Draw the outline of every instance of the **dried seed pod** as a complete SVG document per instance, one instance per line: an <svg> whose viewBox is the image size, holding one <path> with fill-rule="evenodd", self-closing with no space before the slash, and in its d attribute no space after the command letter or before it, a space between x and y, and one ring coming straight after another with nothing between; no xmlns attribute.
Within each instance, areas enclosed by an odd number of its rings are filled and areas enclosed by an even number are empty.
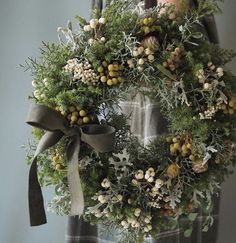
<svg viewBox="0 0 236 243"><path fill-rule="evenodd" d="M167 174L169 178L173 178L177 177L180 173L180 169L178 165L176 164L171 164L167 169Z"/></svg>

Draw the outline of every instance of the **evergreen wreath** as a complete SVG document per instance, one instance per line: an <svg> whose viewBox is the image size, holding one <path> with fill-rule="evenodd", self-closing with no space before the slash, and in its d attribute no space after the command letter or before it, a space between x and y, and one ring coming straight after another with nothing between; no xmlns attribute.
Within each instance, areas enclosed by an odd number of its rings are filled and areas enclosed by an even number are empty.
<svg viewBox="0 0 236 243"><path fill-rule="evenodd" d="M40 121L53 117L62 121L68 131L60 131L60 140L39 155L37 163L31 165L31 173L38 169L38 176L34 174L33 183L38 191L38 179L41 186L55 186L55 197L48 204L48 209L60 215L69 215L71 210L71 198L68 180L68 151L76 131L82 139L80 153L77 158L75 170L79 170L84 198L84 207L78 204L72 214L83 211L83 219L93 224L102 222L108 227L118 228L126 242L141 242L145 236L156 237L161 230L176 228L179 223L185 230L185 235L190 237L193 223L198 215L197 209L201 207L206 220L203 225L203 231L207 231L212 224L213 196L218 194L221 184L230 172L230 167L235 161L235 144L236 77L224 67L235 54L209 42L203 31L201 21L203 17L220 11L216 0L200 1L197 9L190 9L184 0L180 11L176 12L174 6L160 4L152 9L144 10L139 6L134 7L135 1L117 1L109 1L102 14L94 10L94 18L88 21L80 17L76 17L81 29L72 32L72 25L69 21L67 28L58 28L60 43L43 43L40 59L31 58L26 63L25 68L31 71L34 77L32 84L35 89L31 97L37 105L32 108L29 117L38 110L43 110L46 115ZM168 130L144 148L129 130L128 117L121 113L118 105L119 101L128 98L132 89L141 93L159 105L162 113L167 122ZM116 129L109 148L95 150L93 144L83 141L83 136L90 135L90 128L96 128L95 137L104 128L108 128L109 136ZM35 127L33 133L35 140L29 144L28 160L30 164L38 142L53 133L51 127L45 130L45 126L31 119L27 122ZM31 221L32 225L45 224L45 220ZM40 213L31 211L31 218ZM35 193L35 187L30 186L30 192ZM98 140L104 144L102 133ZM38 197L41 204L43 198Z"/></svg>

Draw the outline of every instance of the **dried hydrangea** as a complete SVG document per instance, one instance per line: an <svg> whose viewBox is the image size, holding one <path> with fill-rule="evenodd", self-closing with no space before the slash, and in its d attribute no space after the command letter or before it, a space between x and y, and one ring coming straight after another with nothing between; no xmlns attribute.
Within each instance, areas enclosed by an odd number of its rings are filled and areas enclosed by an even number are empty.
<svg viewBox="0 0 236 243"><path fill-rule="evenodd" d="M67 61L67 65L63 67L65 71L72 74L73 76L73 80L76 81L80 81L86 84L90 84L95 85L99 82L99 76L94 70L89 62L85 61L86 62L81 61L76 58L74 58Z"/></svg>

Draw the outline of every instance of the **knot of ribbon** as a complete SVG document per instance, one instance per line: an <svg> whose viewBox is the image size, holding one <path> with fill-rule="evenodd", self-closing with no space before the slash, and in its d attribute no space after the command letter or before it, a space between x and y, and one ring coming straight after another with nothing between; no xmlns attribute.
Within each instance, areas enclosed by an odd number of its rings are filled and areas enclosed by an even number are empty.
<svg viewBox="0 0 236 243"><path fill-rule="evenodd" d="M70 215L79 215L83 214L84 208L84 198L79 173L79 156L81 141L86 143L92 147L96 152L108 152L113 150L115 135L115 128L107 125L94 124L84 125L77 127L70 127L68 121L57 111L42 105L35 104L31 106L27 118L26 123L32 126L43 129L46 131L40 140L36 150L34 156L29 172L29 186L28 195L29 205L30 223L32 227L46 223L46 216L44 206L42 191L38 180L37 171L37 156L49 148L55 145L64 136L69 137L69 142L66 149L67 159L67 174L71 203L71 210Z"/></svg>

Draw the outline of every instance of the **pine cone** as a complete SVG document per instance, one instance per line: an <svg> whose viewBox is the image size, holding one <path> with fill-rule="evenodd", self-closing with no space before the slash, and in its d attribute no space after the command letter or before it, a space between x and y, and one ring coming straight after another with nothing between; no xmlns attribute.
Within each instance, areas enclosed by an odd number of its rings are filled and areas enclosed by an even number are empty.
<svg viewBox="0 0 236 243"><path fill-rule="evenodd" d="M203 164L203 161L200 159L192 162L192 167L193 171L197 173L201 173L207 171L208 169L208 165L207 163Z"/></svg>
<svg viewBox="0 0 236 243"><path fill-rule="evenodd" d="M148 48L153 51L154 51L158 50L160 45L158 39L154 36L147 36L149 37L144 38L142 42L141 43L141 44L145 49Z"/></svg>

